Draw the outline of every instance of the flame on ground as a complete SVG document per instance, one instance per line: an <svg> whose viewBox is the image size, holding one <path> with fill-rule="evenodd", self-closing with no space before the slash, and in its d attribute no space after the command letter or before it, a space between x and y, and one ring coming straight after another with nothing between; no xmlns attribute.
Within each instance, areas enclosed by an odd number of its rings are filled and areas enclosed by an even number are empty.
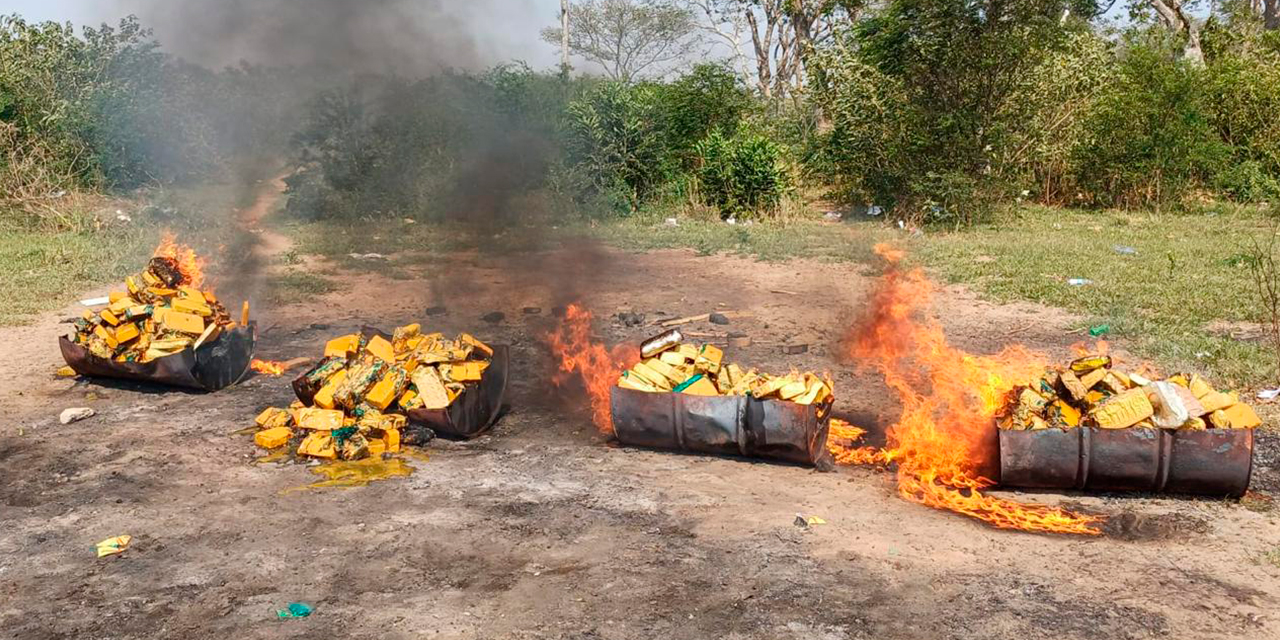
<svg viewBox="0 0 1280 640"><path fill-rule="evenodd" d="M1097 535L1099 518L1039 505L1030 505L984 495L981 490L994 484L983 472L996 464L996 430L993 417L1014 385L1027 383L1044 370L1047 359L1020 347L1008 348L995 356L974 356L948 345L940 323L922 315L935 289L920 269L902 269L903 252L880 244L875 250L889 265L874 294L866 316L847 338L847 348L857 360L878 370L903 404L899 420L886 431L888 443L885 449L857 448L828 440L837 462L848 464L896 464L899 493L906 500L975 517L996 527L1030 531Z"/></svg>
<svg viewBox="0 0 1280 640"><path fill-rule="evenodd" d="M558 365L558 370L552 380L557 386L561 386L576 373L588 394L594 423L601 432L607 435L613 433L610 411L610 389L615 386L621 373L640 359L637 347L626 345L618 345L611 350L592 340L591 331L592 313L577 303L568 306L560 326L546 338Z"/></svg>
<svg viewBox="0 0 1280 640"><path fill-rule="evenodd" d="M176 236L172 233L167 231L162 234L161 241L153 253L153 257L163 257L175 260L178 264L179 271L183 274L186 285L199 289L204 285L206 261L198 256L190 246L176 242Z"/></svg>
<svg viewBox="0 0 1280 640"><path fill-rule="evenodd" d="M276 376L282 375L286 370L285 364L281 362L253 359L250 365L253 371L264 374Z"/></svg>

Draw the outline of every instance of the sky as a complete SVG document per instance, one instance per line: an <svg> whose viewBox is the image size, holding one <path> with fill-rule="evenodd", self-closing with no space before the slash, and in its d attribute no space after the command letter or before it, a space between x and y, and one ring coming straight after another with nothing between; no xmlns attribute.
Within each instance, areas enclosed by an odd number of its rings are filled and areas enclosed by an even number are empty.
<svg viewBox="0 0 1280 640"><path fill-rule="evenodd" d="M485 66L515 60L525 61L535 68L547 68L558 64L558 50L540 39L540 29L558 22L559 0L434 0L449 7L450 24L437 24L439 16L423 16L420 20L434 22L431 26L422 25L421 30L431 29L435 48L469 49L466 55L443 56L454 66ZM226 46L210 47L208 35L189 31L207 27L195 10L180 19L174 17L174 7L184 4L194 6L225 6L236 3L226 0L31 0L0 0L0 14L16 13L31 21L51 20L84 24L114 23L129 13L138 14L145 25L154 29L155 36L166 49L205 65L216 67L234 63L262 47L249 45L244 38L225 38ZM326 0L292 0L291 5L311 4L319 10ZM305 29L308 35L319 33L317 29ZM410 28L401 30L410 35L416 31ZM434 4L433 0L423 0L423 4ZM359 0L367 6L376 3ZM257 0L244 0L250 5ZM356 1L347 5L360 6Z"/></svg>

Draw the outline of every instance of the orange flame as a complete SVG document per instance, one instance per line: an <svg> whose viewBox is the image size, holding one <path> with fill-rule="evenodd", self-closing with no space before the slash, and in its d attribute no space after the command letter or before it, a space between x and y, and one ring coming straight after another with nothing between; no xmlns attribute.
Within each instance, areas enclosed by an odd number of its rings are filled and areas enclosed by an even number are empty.
<svg viewBox="0 0 1280 640"><path fill-rule="evenodd" d="M276 376L282 375L286 371L286 367L284 363L273 361L269 361L257 359L253 359L250 365L253 371L264 374Z"/></svg>
<svg viewBox="0 0 1280 640"><path fill-rule="evenodd" d="M1044 370L1046 359L1021 347L1008 348L994 356L974 356L948 345L939 322L922 316L920 311L928 304L935 289L920 269L905 270L899 267L903 252L880 244L875 251L890 263L862 322L850 335L847 343L853 356L877 369L900 399L903 409L898 421L887 430L888 446L880 451L842 447L833 450L838 462L855 463L898 464L897 477L900 495L907 500L977 518L996 527L1032 531L1097 535L1099 518L1074 514L1057 508L1023 504L982 494L982 490L994 484L988 475L996 463L996 430L993 419L1005 396L1015 385L1027 383Z"/></svg>
<svg viewBox="0 0 1280 640"><path fill-rule="evenodd" d="M575 303L568 306L561 324L555 331L546 337L553 354L558 360L558 370L552 381L558 386L566 382L574 372L578 374L589 397L594 425L605 435L613 434L610 413L610 389L615 386L621 373L639 359L638 348L628 345L619 345L610 350L592 340L591 333L592 312Z"/></svg>
<svg viewBox="0 0 1280 640"><path fill-rule="evenodd" d="M206 265L206 261L198 256L190 246L176 242L176 236L172 233L167 231L162 234L161 242L153 253L153 257L163 257L175 260L178 264L179 271L183 274L186 285L199 289L204 283L205 278L204 269Z"/></svg>

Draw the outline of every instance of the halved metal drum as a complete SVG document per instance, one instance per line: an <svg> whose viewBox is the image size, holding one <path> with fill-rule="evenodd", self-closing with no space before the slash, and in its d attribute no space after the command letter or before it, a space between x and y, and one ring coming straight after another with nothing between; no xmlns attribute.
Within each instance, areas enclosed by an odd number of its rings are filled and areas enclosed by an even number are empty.
<svg viewBox="0 0 1280 640"><path fill-rule="evenodd" d="M1254 434L1252 429L1171 430L1135 428L1108 430L1090 426L1065 430L1053 429L1030 431L999 430L1001 485L1012 487L1114 491L1145 491L1227 496L1241 496L1247 491L1251 475Z"/></svg>
<svg viewBox="0 0 1280 640"><path fill-rule="evenodd" d="M651 393L614 387L611 391L611 410L615 437L625 445L724 455L739 455L814 465L826 452L825 444L829 426L831 404L805 405L777 400L759 400L743 396L700 396L672 393Z"/></svg>
<svg viewBox="0 0 1280 640"><path fill-rule="evenodd" d="M211 391L215 391L239 382L248 370L253 355L255 342L255 329L253 323L223 332L217 339L207 342L195 350L189 349L147 362L119 362L98 357L64 336L60 338L60 349L66 363L79 375L134 380Z"/></svg>
<svg viewBox="0 0 1280 640"><path fill-rule="evenodd" d="M438 434L450 437L470 439L481 435L489 430L501 415L509 374L509 347L505 345L490 345L494 353L478 384L467 386L457 398L445 410L415 409L404 412L410 423L428 427ZM300 401L309 406L313 403L316 390L309 388L304 373L292 382L292 387ZM387 335L375 329L366 327L362 330L369 335Z"/></svg>

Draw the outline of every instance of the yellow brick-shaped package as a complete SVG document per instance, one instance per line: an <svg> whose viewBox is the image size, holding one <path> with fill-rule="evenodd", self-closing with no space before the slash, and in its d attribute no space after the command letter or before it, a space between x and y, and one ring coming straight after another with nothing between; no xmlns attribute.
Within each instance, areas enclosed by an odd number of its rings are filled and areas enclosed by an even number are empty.
<svg viewBox="0 0 1280 640"><path fill-rule="evenodd" d="M335 459L337 456L337 451L330 432L326 431L315 431L306 436L298 447L297 454L328 459Z"/></svg>
<svg viewBox="0 0 1280 640"><path fill-rule="evenodd" d="M369 390L365 397L365 401L380 410L385 410L405 391L409 383L408 374L401 368L393 365L388 367L382 378Z"/></svg>
<svg viewBox="0 0 1280 640"><path fill-rule="evenodd" d="M441 366L442 372L446 372L446 380L456 382L477 382L482 379L484 370L488 367L488 362L476 361L469 361L465 362Z"/></svg>
<svg viewBox="0 0 1280 640"><path fill-rule="evenodd" d="M292 430L287 427L282 426L261 430L255 434L254 439L256 445L265 449L274 449L286 445L293 435Z"/></svg>
<svg viewBox="0 0 1280 640"><path fill-rule="evenodd" d="M695 360L694 367L713 375L717 374L720 370L723 357L723 351L714 345L707 344L702 347Z"/></svg>
<svg viewBox="0 0 1280 640"><path fill-rule="evenodd" d="M1261 420L1252 407L1244 403L1238 403L1214 412L1211 416L1211 420L1216 428L1246 429L1255 428L1261 425Z"/></svg>
<svg viewBox="0 0 1280 640"><path fill-rule="evenodd" d="M329 340L325 345L324 356L329 357L333 356L340 357L347 357L358 348L360 336L359 334L350 334Z"/></svg>
<svg viewBox="0 0 1280 640"><path fill-rule="evenodd" d="M205 327L204 319L197 315L187 313L183 313L175 310L169 310L163 314L163 324L165 329L180 332L196 335L200 335L204 331Z"/></svg>
<svg viewBox="0 0 1280 640"><path fill-rule="evenodd" d="M688 395L707 396L719 396L718 390L712 382L707 378L706 374L697 374L692 382L685 385L681 392Z"/></svg>
<svg viewBox="0 0 1280 640"><path fill-rule="evenodd" d="M1130 390L1113 397L1092 411L1090 415L1094 423L1101 428L1112 429L1127 428L1153 416L1154 408L1146 393L1142 388Z"/></svg>
<svg viewBox="0 0 1280 640"><path fill-rule="evenodd" d="M304 429L322 431L329 431L341 428L345 419L342 411L309 407L298 410L296 422L299 427Z"/></svg>
<svg viewBox="0 0 1280 640"><path fill-rule="evenodd" d="M345 381L347 374L347 369L341 369L331 377L315 395L312 402L317 406L326 409L333 409L336 407L334 395L339 386Z"/></svg>
<svg viewBox="0 0 1280 640"><path fill-rule="evenodd" d="M380 336L375 336L371 338L366 346L366 350L371 354L380 359L386 362L391 363L395 361L395 349L391 342Z"/></svg>
<svg viewBox="0 0 1280 640"><path fill-rule="evenodd" d="M255 419L255 424L262 429L271 429L286 426L290 424L292 420L290 412L285 409L274 407L269 407L261 412Z"/></svg>

